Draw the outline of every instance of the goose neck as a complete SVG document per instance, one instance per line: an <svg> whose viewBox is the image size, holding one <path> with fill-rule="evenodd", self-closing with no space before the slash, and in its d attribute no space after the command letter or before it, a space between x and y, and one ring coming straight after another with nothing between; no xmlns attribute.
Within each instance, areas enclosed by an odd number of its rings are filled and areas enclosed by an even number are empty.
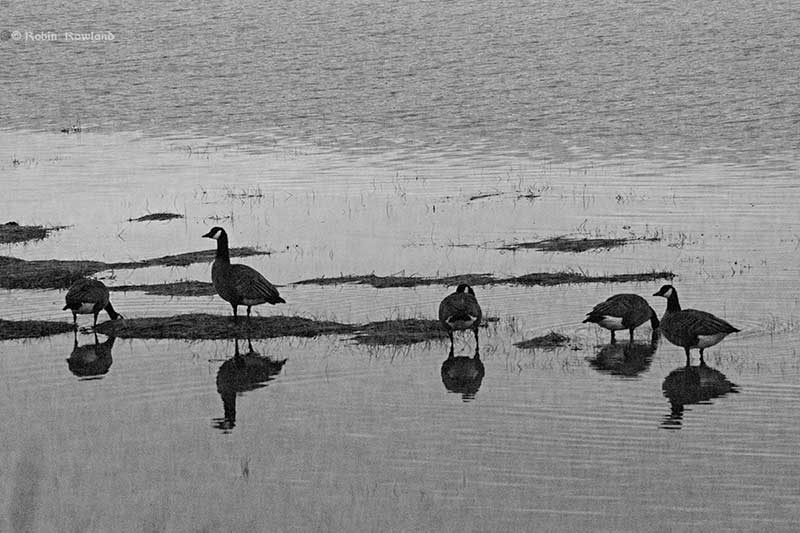
<svg viewBox="0 0 800 533"><path fill-rule="evenodd" d="M667 307L666 312L669 313L677 312L681 310L681 308L677 294L673 291L667 299Z"/></svg>
<svg viewBox="0 0 800 533"><path fill-rule="evenodd" d="M227 235L223 233L217 240L216 260L225 263L230 263L230 259L228 241Z"/></svg>

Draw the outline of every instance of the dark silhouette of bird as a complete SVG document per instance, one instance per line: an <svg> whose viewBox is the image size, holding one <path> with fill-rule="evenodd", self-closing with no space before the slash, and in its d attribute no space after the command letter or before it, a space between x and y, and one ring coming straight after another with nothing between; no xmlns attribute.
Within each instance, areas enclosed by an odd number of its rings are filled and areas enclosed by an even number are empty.
<svg viewBox="0 0 800 533"><path fill-rule="evenodd" d="M77 329L77 314L94 314L93 326L96 327L98 315L100 311L105 310L113 321L123 316L116 312L109 300L109 292L107 287L101 281L87 278L81 278L73 283L65 296L66 304L62 310L71 310L75 326Z"/></svg>
<svg viewBox="0 0 800 533"><path fill-rule="evenodd" d="M204 237L217 240L216 256L212 268L212 283L218 295L232 305L234 320L238 319L238 305L244 305L247 309L247 317L251 316L251 306L267 303L272 304L285 303L284 299L280 297L278 290L266 278L253 268L242 264L231 264L227 233L220 227L213 227Z"/></svg>
<svg viewBox="0 0 800 533"><path fill-rule="evenodd" d="M611 343L616 342L614 331L628 329L630 333L630 342L634 341L634 330L649 319L653 330L659 327L659 321L655 312L644 298L635 294L617 294L598 304L588 313L584 323L595 323L611 331Z"/></svg>
<svg viewBox="0 0 800 533"><path fill-rule="evenodd" d="M477 352L479 345L479 338L478 329L481 323L482 311L472 288L466 284L460 284L454 293L450 294L441 301L438 312L439 320L446 330L449 336L452 350L454 342L453 331L472 329L474 333Z"/></svg>
<svg viewBox="0 0 800 533"><path fill-rule="evenodd" d="M704 349L717 344L728 335L741 331L727 322L707 312L691 309L681 309L676 289L671 285L665 285L654 295L663 297L667 299L667 307L660 324L660 329L665 338L671 343L684 348L688 364L690 360L690 349L699 348L700 360L703 361Z"/></svg>

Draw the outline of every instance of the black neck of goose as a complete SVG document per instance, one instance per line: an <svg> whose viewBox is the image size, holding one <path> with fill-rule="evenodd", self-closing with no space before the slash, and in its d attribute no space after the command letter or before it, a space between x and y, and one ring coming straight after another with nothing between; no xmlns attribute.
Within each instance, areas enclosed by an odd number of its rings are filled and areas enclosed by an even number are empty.
<svg viewBox="0 0 800 533"><path fill-rule="evenodd" d="M667 307L666 312L676 312L682 310L679 302L677 293L673 290L671 294L667 299Z"/></svg>
<svg viewBox="0 0 800 533"><path fill-rule="evenodd" d="M120 316L113 307L111 303L109 302L105 307L105 311L108 313L109 317L113 320L117 320L121 315Z"/></svg>
<svg viewBox="0 0 800 533"><path fill-rule="evenodd" d="M228 239L227 235L223 233L217 240L217 244L216 259L222 262L226 263L230 263L229 248L228 243Z"/></svg>

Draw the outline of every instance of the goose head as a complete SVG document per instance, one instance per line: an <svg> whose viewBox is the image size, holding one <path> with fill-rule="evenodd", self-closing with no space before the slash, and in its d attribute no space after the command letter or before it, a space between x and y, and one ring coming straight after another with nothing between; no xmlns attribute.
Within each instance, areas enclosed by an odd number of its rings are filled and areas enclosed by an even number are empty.
<svg viewBox="0 0 800 533"><path fill-rule="evenodd" d="M653 294L653 296L660 296L669 299L676 291L672 285L666 284L668 285L663 285L659 291Z"/></svg>
<svg viewBox="0 0 800 533"><path fill-rule="evenodd" d="M226 235L226 233L224 229L218 226L215 226L207 233L201 237L217 240Z"/></svg>
<svg viewBox="0 0 800 533"><path fill-rule="evenodd" d="M475 294L473 290L469 285L461 283L456 289L456 293L463 293L465 292L469 294L474 295Z"/></svg>

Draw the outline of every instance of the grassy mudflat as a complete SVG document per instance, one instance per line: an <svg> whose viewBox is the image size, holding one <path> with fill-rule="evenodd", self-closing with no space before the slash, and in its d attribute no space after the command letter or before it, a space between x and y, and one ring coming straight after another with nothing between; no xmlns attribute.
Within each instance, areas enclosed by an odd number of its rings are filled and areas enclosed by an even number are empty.
<svg viewBox="0 0 800 533"><path fill-rule="evenodd" d="M0 244L5 244L25 242L45 239L50 233L65 228L62 226L54 226L50 227L37 225L21 225L15 222L0 224Z"/></svg>
<svg viewBox="0 0 800 533"><path fill-rule="evenodd" d="M329 321L320 321L294 316L240 317L238 323L234 323L232 316L228 316L195 313L166 317L135 318L103 322L96 327L97 331L106 335L125 338L182 339L226 339L238 337L243 338L269 338L290 336L311 337L326 334L345 334L355 332L356 326Z"/></svg>
<svg viewBox="0 0 800 533"><path fill-rule="evenodd" d="M505 284L530 285L551 285L583 283L598 283L643 282L661 280L671 280L675 275L670 271L655 271L640 273L610 274L602 275L589 275L577 272L567 272L544 272L532 273L511 277L496 277L491 274L467 274L443 277L401 276L378 276L374 274L316 278L294 282L298 284L335 285L348 283L372 285L377 288L412 287L438 284L447 285L454 285L465 283L473 286Z"/></svg>
<svg viewBox="0 0 800 533"><path fill-rule="evenodd" d="M128 221L135 222L160 221L167 221L169 220L185 218L184 215L174 213L162 212L152 213L135 218L128 219Z"/></svg>
<svg viewBox="0 0 800 533"><path fill-rule="evenodd" d="M186 280L175 282L168 282L157 284L137 284L110 286L108 290L121 292L130 291L141 291L149 295L174 296L212 296L216 293L211 282L205 282L193 280Z"/></svg>
<svg viewBox="0 0 800 533"><path fill-rule="evenodd" d="M378 345L406 345L448 337L437 320L421 319L399 319L374 322L361 325L316 320L295 316L240 317L238 323L234 323L232 316L201 314L186 314L168 317L137 318L103 322L97 326L97 332L107 335L124 338L140 338L201 340L243 338L257 339L296 336L301 337L314 337L322 335L353 335L352 340L359 344Z"/></svg>
<svg viewBox="0 0 800 533"><path fill-rule="evenodd" d="M78 279L101 271L115 269L132 269L156 266L187 266L191 264L212 261L215 255L216 250L205 250L128 262L115 262L64 260L38 260L28 261L8 256L0 256L0 288L11 289L62 289L67 288ZM238 257L258 255L270 255L269 251L260 251L250 247L240 247L230 249L231 257Z"/></svg>
<svg viewBox="0 0 800 533"><path fill-rule="evenodd" d="M40 337L68 332L74 329L73 324L65 322L41 321L37 320L29 321L11 321L0 319L0 340L24 338Z"/></svg>

